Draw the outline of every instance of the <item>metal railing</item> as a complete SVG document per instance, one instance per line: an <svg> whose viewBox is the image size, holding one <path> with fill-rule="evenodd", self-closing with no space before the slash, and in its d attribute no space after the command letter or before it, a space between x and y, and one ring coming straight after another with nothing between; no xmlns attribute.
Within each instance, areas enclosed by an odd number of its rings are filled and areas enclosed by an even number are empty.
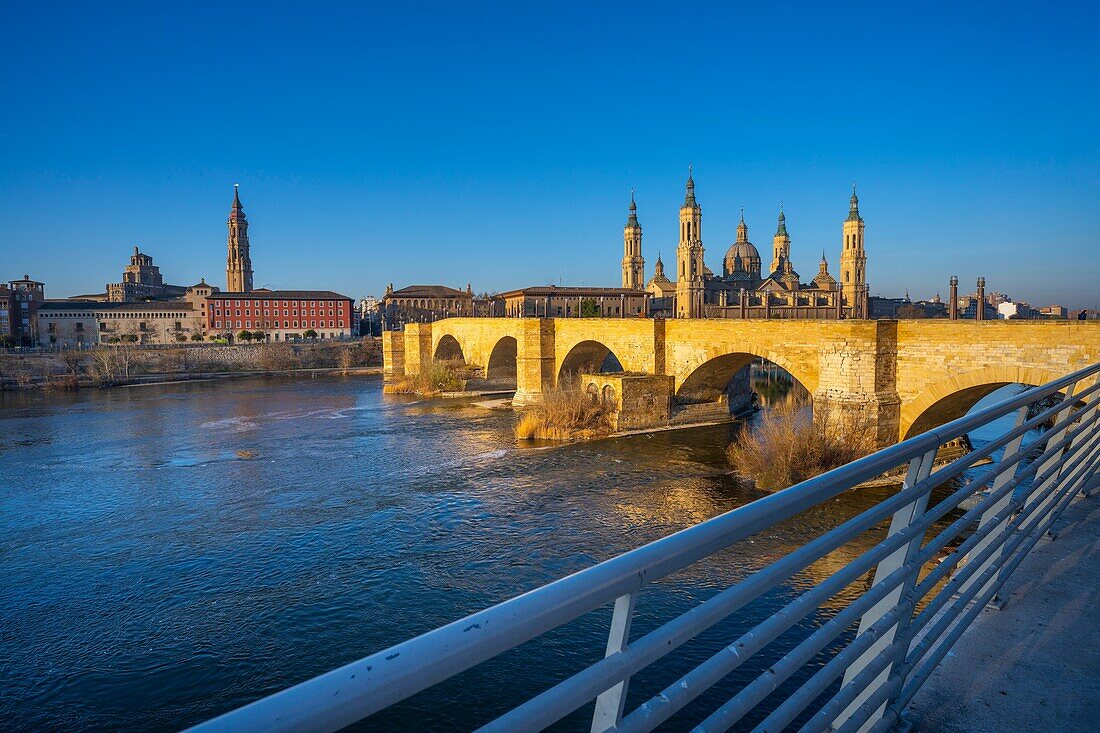
<svg viewBox="0 0 1100 733"><path fill-rule="evenodd" d="M874 582L698 724L696 731L726 731L798 671L807 681L772 707L755 731L780 731L800 718L802 731L886 731L980 610L993 602L1008 577L1074 497L1093 488L1100 460L1100 364L1096 364L809 480L349 664L194 727L194 731L331 731L340 729L603 606L614 604L604 657L485 725L481 731L539 731L595 699L591 731L649 731L661 724L844 589L874 572ZM644 587L907 463L909 468L900 490L641 637L630 639L631 622ZM623 709L631 677L798 573L889 519L886 537L631 711ZM938 446L1014 412L1014 427L978 449L932 472ZM930 505L930 493L1003 448L1003 455L971 481L948 484L949 495ZM830 658L811 675L803 667L824 652ZM858 632L837 649L838 643L858 623Z"/></svg>

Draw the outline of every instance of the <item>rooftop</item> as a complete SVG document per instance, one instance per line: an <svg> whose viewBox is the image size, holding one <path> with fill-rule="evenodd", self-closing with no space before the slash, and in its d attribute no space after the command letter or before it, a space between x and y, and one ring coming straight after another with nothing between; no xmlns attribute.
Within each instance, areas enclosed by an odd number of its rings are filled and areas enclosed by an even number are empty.
<svg viewBox="0 0 1100 733"><path fill-rule="evenodd" d="M247 292L216 292L213 297L220 299L238 299L242 300L253 299L328 299L353 300L349 297L329 290L280 290L259 289Z"/></svg>
<svg viewBox="0 0 1100 733"><path fill-rule="evenodd" d="M443 297L451 298L456 297L464 297L469 294L465 291L456 289L441 285L410 285L395 291L389 292L385 295L386 298L403 297L423 297L427 298L434 297L436 298Z"/></svg>
<svg viewBox="0 0 1100 733"><path fill-rule="evenodd" d="M151 301L129 302L89 301L59 300L46 300L39 305L39 314L55 311L166 311L193 310L192 303L185 301Z"/></svg>
<svg viewBox="0 0 1100 733"><path fill-rule="evenodd" d="M630 296L637 297L649 295L648 291L637 289L606 287L562 286L550 285L546 286L534 286L500 293L493 297L502 298L514 297L519 295L532 296L550 296L569 297L573 296L602 297L609 297Z"/></svg>

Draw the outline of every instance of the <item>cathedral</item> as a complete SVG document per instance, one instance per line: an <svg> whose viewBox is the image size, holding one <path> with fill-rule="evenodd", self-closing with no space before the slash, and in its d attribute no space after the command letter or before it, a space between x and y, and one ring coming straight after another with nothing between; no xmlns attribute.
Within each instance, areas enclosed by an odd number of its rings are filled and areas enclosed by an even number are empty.
<svg viewBox="0 0 1100 733"><path fill-rule="evenodd" d="M689 169L684 202L680 209L675 281L668 279L662 260L658 256L653 277L645 283L641 246L642 232L632 191L628 220L624 229L624 256L622 262L622 287L647 291L651 294L650 310L653 315L682 318L867 318L866 257L864 247L864 222L860 215L854 185L848 215L843 225L840 281L830 275L824 251L816 275L806 284L794 269L791 258L791 238L787 231L785 212L780 208L769 270L765 273L759 251L749 239L743 209L734 240L723 258L721 275L716 274L705 264L701 228L701 208L695 197L695 185Z"/></svg>

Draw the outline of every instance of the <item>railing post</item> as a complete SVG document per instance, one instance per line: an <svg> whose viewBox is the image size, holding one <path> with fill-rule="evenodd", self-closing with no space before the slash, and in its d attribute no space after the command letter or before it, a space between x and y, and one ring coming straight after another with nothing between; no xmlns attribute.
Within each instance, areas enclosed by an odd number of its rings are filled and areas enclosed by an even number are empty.
<svg viewBox="0 0 1100 733"><path fill-rule="evenodd" d="M1077 384L1076 382L1066 387L1065 397L1062 402L1063 408L1054 413L1053 420L1055 424L1068 417L1076 401L1074 395ZM1043 481L1033 486L1024 503L1024 507L1035 497L1051 486L1059 477L1059 471L1055 471ZM1063 461L1064 448L1045 460L1034 476L1039 477L1053 470ZM1057 497L1057 492L1053 491L1034 511L1036 517L1040 517L1051 509ZM1045 446L1051 446L1062 440L1070 426L1066 426L1050 435L1045 442ZM1052 540L1055 536L1052 526L1047 532L1046 537Z"/></svg>
<svg viewBox="0 0 1100 733"><path fill-rule="evenodd" d="M847 668L842 685L846 685L900 635L910 623L910 615L898 619L897 623L882 635ZM897 587L887 594L862 616L857 636L862 634L902 600L905 594L912 590L919 574L918 567ZM924 536L922 532L882 560L877 566L873 585L877 585L911 559L920 549ZM900 532L922 517L927 507L930 492L924 492L912 502L899 509L893 516L888 533L888 538ZM882 670L876 678L863 689L833 723L833 729L839 728L879 687L887 682L894 666L899 660L894 660ZM911 460L901 491L911 487L929 476L938 450L938 446ZM890 700L886 700L861 726L860 733L870 729L881 717Z"/></svg>
<svg viewBox="0 0 1100 733"><path fill-rule="evenodd" d="M1096 433L1100 428L1095 426L1090 430L1084 430L1074 438L1067 450L1067 454L1083 448L1086 455L1082 465L1095 465L1100 455L1100 445L1089 445L1094 439ZM1077 481L1073 491L1080 491L1081 496L1087 497L1090 492L1090 479L1094 472L1086 470ZM1100 405L1095 405L1082 411L1079 417L1082 426L1098 412L1100 412ZM1097 395L1093 393L1089 399L1096 399Z"/></svg>
<svg viewBox="0 0 1100 733"><path fill-rule="evenodd" d="M591 729L591 733L601 733L616 728L621 721L629 679L629 677L599 695L596 700ZM616 598L609 634L605 657L624 651L629 643L629 637L637 591Z"/></svg>
<svg viewBox="0 0 1100 733"><path fill-rule="evenodd" d="M1007 538L1001 535L1011 518L1006 517L1001 520L1001 524L984 537L973 549L955 571L956 575L965 567L970 556L979 556L992 542L1005 542ZM1008 506L1013 498L1010 490L984 512L979 521L979 529L983 527ZM958 592L963 595L970 587L992 564L1000 561L1001 552L995 550L960 588ZM989 491L993 494L1013 479L1022 461L1018 461L1012 467L997 474ZM1002 463L1013 456L1020 450L1024 437L1023 432L1007 444L1001 458ZM1014 429L1020 427L1027 419L1029 406L1023 406L1017 412ZM1003 600L994 596L989 603L994 608L1003 608ZM985 590L997 579L993 578L988 581ZM982 597L980 592L976 597Z"/></svg>

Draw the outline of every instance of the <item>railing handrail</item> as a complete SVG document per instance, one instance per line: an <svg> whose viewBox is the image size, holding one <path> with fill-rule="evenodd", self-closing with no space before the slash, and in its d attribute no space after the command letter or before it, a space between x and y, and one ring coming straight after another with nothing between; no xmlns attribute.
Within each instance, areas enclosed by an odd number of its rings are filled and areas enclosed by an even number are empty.
<svg viewBox="0 0 1100 733"><path fill-rule="evenodd" d="M311 729L334 731L631 593L656 580L683 569L735 543L832 498L898 466L933 454L942 444L1064 390L1100 372L1100 362L1046 384L1038 386L828 472L602 562L345 665L197 726L199 730L295 728L308 724ZM1084 394L1100 389L1099 379ZM1053 414L1065 408L1056 406L1046 411ZM285 716L293 710L293 722Z"/></svg>

